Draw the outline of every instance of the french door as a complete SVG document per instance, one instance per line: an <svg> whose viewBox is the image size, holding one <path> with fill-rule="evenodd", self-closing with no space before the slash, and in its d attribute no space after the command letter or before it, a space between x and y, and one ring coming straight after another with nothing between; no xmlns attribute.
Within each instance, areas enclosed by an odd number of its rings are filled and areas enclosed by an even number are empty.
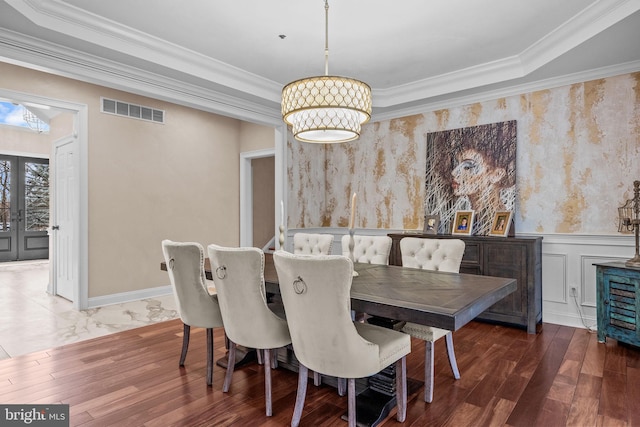
<svg viewBox="0 0 640 427"><path fill-rule="evenodd" d="M47 231L49 224L49 160L45 159L0 155L0 261L10 261L48 258L49 250L49 239Z"/></svg>

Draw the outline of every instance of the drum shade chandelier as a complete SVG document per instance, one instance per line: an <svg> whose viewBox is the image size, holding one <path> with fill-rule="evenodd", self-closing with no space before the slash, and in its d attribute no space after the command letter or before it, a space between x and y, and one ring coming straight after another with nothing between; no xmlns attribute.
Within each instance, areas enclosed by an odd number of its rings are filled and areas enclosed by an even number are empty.
<svg viewBox="0 0 640 427"><path fill-rule="evenodd" d="M372 104L370 87L365 83L351 78L328 75L328 0L325 0L325 75L305 78L291 82L282 89L282 113L283 119L287 124L292 126L292 131L295 138L300 141L314 143L339 143L355 140L360 136L361 125L370 120Z"/></svg>

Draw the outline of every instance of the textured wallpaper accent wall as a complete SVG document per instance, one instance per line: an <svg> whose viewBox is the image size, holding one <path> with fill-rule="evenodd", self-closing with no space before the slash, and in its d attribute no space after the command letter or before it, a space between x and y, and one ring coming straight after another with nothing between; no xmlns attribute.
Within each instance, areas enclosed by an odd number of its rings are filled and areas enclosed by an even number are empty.
<svg viewBox="0 0 640 427"><path fill-rule="evenodd" d="M288 227L346 227L348 223L350 196L354 191L358 194L356 228L422 229L424 213L424 175L426 164L426 133L511 120L517 120L517 196L515 222L518 233L617 234L617 208L624 199L631 198L633 179L640 179L640 72L502 98L365 125L360 139L351 143L322 146L296 142L290 135L288 146Z"/></svg>

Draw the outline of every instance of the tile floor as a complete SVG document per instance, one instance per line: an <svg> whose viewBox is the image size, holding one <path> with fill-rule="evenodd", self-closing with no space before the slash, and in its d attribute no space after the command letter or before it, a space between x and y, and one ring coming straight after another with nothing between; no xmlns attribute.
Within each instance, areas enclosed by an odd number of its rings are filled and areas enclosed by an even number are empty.
<svg viewBox="0 0 640 427"><path fill-rule="evenodd" d="M44 260L0 263L0 360L47 349L153 323L172 319L178 316L173 295L107 306L81 311L74 310L70 301L46 293L49 278L49 262Z"/></svg>

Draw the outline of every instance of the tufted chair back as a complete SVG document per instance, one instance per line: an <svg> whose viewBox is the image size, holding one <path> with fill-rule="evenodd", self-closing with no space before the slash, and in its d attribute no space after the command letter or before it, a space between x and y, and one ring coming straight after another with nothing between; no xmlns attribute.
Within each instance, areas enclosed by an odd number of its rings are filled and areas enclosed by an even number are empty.
<svg viewBox="0 0 640 427"><path fill-rule="evenodd" d="M389 255L391 250L392 240L389 236L384 235L378 236L354 235L353 261L357 263L362 263L388 265L389 261ZM349 257L349 235L342 236L342 252L343 256Z"/></svg>
<svg viewBox="0 0 640 427"><path fill-rule="evenodd" d="M311 255L330 255L334 238L333 235L326 234L295 233L293 238L294 250L294 254Z"/></svg>
<svg viewBox="0 0 640 427"><path fill-rule="evenodd" d="M458 273L465 249L465 242L459 239L436 239L424 238L406 237L400 240L400 246L402 258L402 263L404 267L416 268L429 270Z"/></svg>

